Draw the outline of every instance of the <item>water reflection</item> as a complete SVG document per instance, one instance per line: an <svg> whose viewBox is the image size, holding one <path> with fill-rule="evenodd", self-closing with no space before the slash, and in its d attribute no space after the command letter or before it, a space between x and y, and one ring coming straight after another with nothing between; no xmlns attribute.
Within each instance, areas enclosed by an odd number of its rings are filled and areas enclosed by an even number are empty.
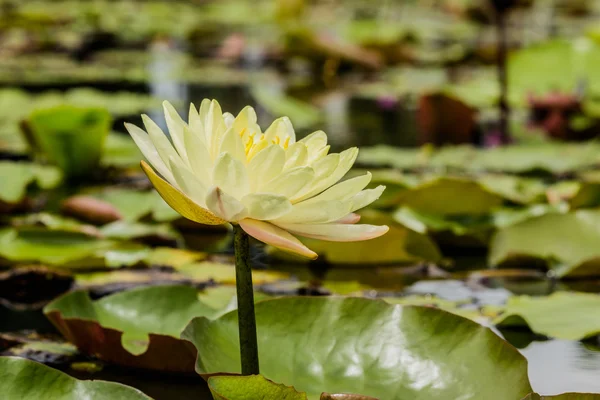
<svg viewBox="0 0 600 400"><path fill-rule="evenodd" d="M600 392L600 379L598 379L598 371L600 371L600 351L594 349L579 342L559 340L550 340L542 342L533 342L525 348L520 350L529 362L529 375L533 389L540 394L551 395L567 392Z"/></svg>

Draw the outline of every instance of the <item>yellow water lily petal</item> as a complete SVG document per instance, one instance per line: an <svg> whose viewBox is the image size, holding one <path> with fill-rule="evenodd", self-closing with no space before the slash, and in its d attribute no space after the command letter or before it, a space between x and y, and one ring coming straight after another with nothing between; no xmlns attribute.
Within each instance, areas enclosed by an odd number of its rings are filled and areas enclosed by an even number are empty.
<svg viewBox="0 0 600 400"><path fill-rule="evenodd" d="M151 140L161 158L167 167L169 166L169 161L172 157L176 164L184 166L184 162L175 150L167 137L159 126L146 115L145 114L141 117Z"/></svg>
<svg viewBox="0 0 600 400"><path fill-rule="evenodd" d="M223 117L225 125L228 128L232 126L235 119L235 117L231 114L232 113L227 112L223 113Z"/></svg>
<svg viewBox="0 0 600 400"><path fill-rule="evenodd" d="M184 141L185 145L188 149L188 158L191 169L198 178L210 184L212 181L212 161L207 148L200 135L193 132L191 128L186 127L184 130Z"/></svg>
<svg viewBox="0 0 600 400"><path fill-rule="evenodd" d="M206 136L203 123L193 103L191 103L189 108L188 125L189 129L192 134L196 135L198 140L199 140L206 146L207 142L206 140Z"/></svg>
<svg viewBox="0 0 600 400"><path fill-rule="evenodd" d="M239 200L249 192L249 181L248 172L244 164L238 160L234 159L229 153L222 153L217 160L213 172L213 185L220 188L228 194Z"/></svg>
<svg viewBox="0 0 600 400"><path fill-rule="evenodd" d="M340 154L330 154L315 162L312 166L315 172L313 179L299 192L292 197L292 203L296 203L313 196L309 194L314 192L314 188L324 186L322 182L328 181L333 173L335 172L338 167L340 160Z"/></svg>
<svg viewBox="0 0 600 400"><path fill-rule="evenodd" d="M290 199L311 182L314 177L314 170L310 167L298 167L289 170L281 174L266 184L262 189L265 192L273 193L285 196Z"/></svg>
<svg viewBox="0 0 600 400"><path fill-rule="evenodd" d="M219 154L226 153L230 154L233 158L243 163L246 163L246 154L244 145L242 139L239 134L235 132L233 127L228 128L223 137L222 141L220 145Z"/></svg>
<svg viewBox="0 0 600 400"><path fill-rule="evenodd" d="M251 236L258 240L282 250L313 259L317 258L317 254L308 248L292 235L288 232L270 223L251 219L243 219L239 221L239 223L243 230Z"/></svg>
<svg viewBox="0 0 600 400"><path fill-rule="evenodd" d="M362 208L367 206L378 199L379 199L386 187L381 185L376 188L372 189L364 190L355 195L352 199L353 205L351 211L355 211Z"/></svg>
<svg viewBox="0 0 600 400"><path fill-rule="evenodd" d="M150 166L146 162L142 161L141 166L144 171L153 185L164 200L170 206L184 217L198 223L210 225L219 225L227 222L226 221L200 206L183 193L158 176Z"/></svg>
<svg viewBox="0 0 600 400"><path fill-rule="evenodd" d="M308 158L308 152L305 144L300 142L296 142L288 147L285 151L286 159L284 169L285 170L300 166L305 166L307 162Z"/></svg>
<svg viewBox="0 0 600 400"><path fill-rule="evenodd" d="M338 220L334 221L335 224L355 224L359 222L361 218L362 217L358 214L354 213L350 213L343 217Z"/></svg>
<svg viewBox="0 0 600 400"><path fill-rule="evenodd" d="M263 186L279 175L283 168L285 161L285 151L279 146L269 146L258 153L248 164L248 171L250 182L250 189L253 191L258 191L262 190Z"/></svg>
<svg viewBox="0 0 600 400"><path fill-rule="evenodd" d="M327 136L324 131L319 130L312 133L307 136L299 141L300 142L305 144L307 148L310 157L311 156L316 153L327 145Z"/></svg>
<svg viewBox="0 0 600 400"><path fill-rule="evenodd" d="M296 224L326 223L335 221L349 214L352 210L352 201L347 201L334 200L310 204L302 203L295 204L290 212L283 216L274 220L275 223L280 224L282 223L287 224L291 223Z"/></svg>
<svg viewBox="0 0 600 400"><path fill-rule="evenodd" d="M217 187L212 187L209 191L206 198L205 203L208 209L217 216L228 221L232 222L246 217L246 208L242 203L230 195L226 193Z"/></svg>
<svg viewBox="0 0 600 400"><path fill-rule="evenodd" d="M271 220L282 216L288 213L292 210L292 203L284 196L267 193L253 193L244 197L241 201L246 207L249 218L261 220Z"/></svg>
<svg viewBox="0 0 600 400"><path fill-rule="evenodd" d="M282 228L297 235L310 238L328 241L343 242L347 242L368 240L376 238L388 232L389 227L385 225L381 226L362 224L355 225L351 224L277 224Z"/></svg>
<svg viewBox="0 0 600 400"><path fill-rule="evenodd" d="M182 119L173 106L168 101L164 101L163 106L165 118L171 139L178 153L185 163L189 164L183 134L184 128L188 126Z"/></svg>
<svg viewBox="0 0 600 400"><path fill-rule="evenodd" d="M249 106L245 106L236 117L234 121L233 126L234 132L241 136L243 143L247 143L247 142L250 137L259 136L261 132L260 128L257 123L257 118L255 110Z"/></svg>
<svg viewBox="0 0 600 400"><path fill-rule="evenodd" d="M173 165L171 165L174 177L178 187L181 191L193 200L197 205L204 206L207 193L207 188L192 172L184 168L177 168Z"/></svg>
<svg viewBox="0 0 600 400"><path fill-rule="evenodd" d="M372 176L370 172L367 172L367 174L349 179L339 183L331 187L320 194L301 203L313 203L338 199L342 200L346 200L356 195L370 183Z"/></svg>
<svg viewBox="0 0 600 400"><path fill-rule="evenodd" d="M358 153L358 148L355 147L344 151L339 154L339 163L334 171L315 183L307 192L303 193L300 197L295 199L296 202L304 200L317 195L337 182L348 172L356 160Z"/></svg>
<svg viewBox="0 0 600 400"><path fill-rule="evenodd" d="M169 168L163 161L154 145L145 131L138 127L129 123L125 123L125 127L144 156L159 173L168 181L175 184L174 178Z"/></svg>

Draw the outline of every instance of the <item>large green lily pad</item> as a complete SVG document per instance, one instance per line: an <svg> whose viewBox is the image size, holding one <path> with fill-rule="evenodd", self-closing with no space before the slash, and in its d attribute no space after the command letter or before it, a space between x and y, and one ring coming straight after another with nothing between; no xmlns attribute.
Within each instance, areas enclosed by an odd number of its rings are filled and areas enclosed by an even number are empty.
<svg viewBox="0 0 600 400"><path fill-rule="evenodd" d="M579 340L600 334L600 295L594 294L571 292L556 292L549 296L543 297L517 296L509 298L500 316L493 321L499 327L520 327L527 326L535 333L558 339L573 340Z"/></svg>
<svg viewBox="0 0 600 400"><path fill-rule="evenodd" d="M350 392L390 400L482 399L499 400L521 398L531 392L527 374L527 362L515 349L488 329L461 317L428 307L390 305L382 301L359 298L311 297L307 298L289 297L258 302L256 306L261 373L267 378L306 392L310 399L318 399L321 392L341 393ZM239 373L240 367L237 315L235 310L215 320L195 318L184 331L181 337L192 342L198 351L196 370L202 374L212 374L220 372Z"/></svg>
<svg viewBox="0 0 600 400"><path fill-rule="evenodd" d="M46 306L44 312L61 333L84 353L95 355L101 359L122 365L158 370L193 373L194 357L179 336L181 332L193 317L215 315L219 312L199 300L197 291L194 287L174 285L138 288L108 296L93 302L85 291L76 291L63 296Z"/></svg>
<svg viewBox="0 0 600 400"><path fill-rule="evenodd" d="M138 390L118 383L95 380L87 381L75 379L64 373L39 363L18 357L0 357L0 391L4 400L46 399L51 400L80 400L84 399L103 400L152 400Z"/></svg>
<svg viewBox="0 0 600 400"><path fill-rule="evenodd" d="M42 189L49 189L58 185L61 180L61 173L57 168L50 166L43 166L32 163L22 162L0 161L0 177L2 177L2 184L0 187L0 201L8 203L16 203L23 199L27 193L27 189L32 186L36 186Z"/></svg>
<svg viewBox="0 0 600 400"><path fill-rule="evenodd" d="M493 265L519 265L526 266L531 263L532 259L543 259L560 277L569 276L596 275L600 274L600 249L597 245L600 241L600 211L592 210L580 210L565 214L550 213L507 227L498 231L491 240L489 262Z"/></svg>
<svg viewBox="0 0 600 400"><path fill-rule="evenodd" d="M123 219L130 221L136 221L146 216L151 215L154 220L159 222L170 221L181 217L165 203L155 190L147 191L140 191L124 188L122 189L114 189L106 190L91 194L93 197L111 204L123 217Z"/></svg>

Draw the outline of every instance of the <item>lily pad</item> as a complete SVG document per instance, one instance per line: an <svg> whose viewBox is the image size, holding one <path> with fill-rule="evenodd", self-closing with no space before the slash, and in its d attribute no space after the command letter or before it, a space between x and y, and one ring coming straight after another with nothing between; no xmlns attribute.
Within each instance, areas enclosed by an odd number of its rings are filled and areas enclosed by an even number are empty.
<svg viewBox="0 0 600 400"><path fill-rule="evenodd" d="M79 400L83 398L98 400L152 400L138 390L118 383L95 380L91 381L77 380L64 373L33 361L16 357L0 357L0 389L4 400L42 399Z"/></svg>
<svg viewBox="0 0 600 400"><path fill-rule="evenodd" d="M129 242L121 242L105 239L97 239L88 235L76 232L45 230L21 230L6 228L0 230L0 259L5 259L9 264L39 262L51 266L55 266L63 268L89 268L130 266L142 261L146 257L148 250L145 246Z"/></svg>
<svg viewBox="0 0 600 400"><path fill-rule="evenodd" d="M167 222L181 217L165 203L156 191L140 191L129 189L110 189L99 192L90 194L95 198L111 204L120 214L126 220L131 221L135 221L147 216L152 216L153 220L160 222Z"/></svg>
<svg viewBox="0 0 600 400"><path fill-rule="evenodd" d="M63 296L46 306L44 312L61 333L84 353L94 355L103 360L126 366L173 372L194 372L194 356L179 338L181 332L193 317L215 315L218 311L198 300L198 292L195 288L187 286L154 286L134 289L104 297L93 302L85 291L76 291Z"/></svg>
<svg viewBox="0 0 600 400"><path fill-rule="evenodd" d="M500 206L504 201L503 197L490 191L476 181L460 178L441 177L437 179L426 182L412 189L405 192L400 204L421 212L440 215L479 215L488 213L493 209ZM464 200L469 198L469 202Z"/></svg>
<svg viewBox="0 0 600 400"><path fill-rule="evenodd" d="M597 311L600 307L600 295L594 294L571 292L556 292L549 296L543 297L517 296L509 298L500 316L493 323L500 327L520 327L527 326L535 333L558 339L573 340L579 340L600 334L600 316Z"/></svg>
<svg viewBox="0 0 600 400"><path fill-rule="evenodd" d="M543 396L536 393L532 393L522 400L600 400L600 394L582 393L568 393L552 396Z"/></svg>
<svg viewBox="0 0 600 400"><path fill-rule="evenodd" d="M27 121L25 132L31 147L61 169L69 178L79 178L92 174L99 163L104 141L109 131L112 122L110 114L103 108L85 108L65 105L52 108L34 111Z"/></svg>
<svg viewBox="0 0 600 400"><path fill-rule="evenodd" d="M257 398L268 400L307 400L306 393L297 392L294 388L275 383L259 375L254 375L250 376L218 376L210 377L208 381L208 385L215 400L245 400L249 398Z"/></svg>
<svg viewBox="0 0 600 400"><path fill-rule="evenodd" d="M413 263L423 261L437 261L442 257L436 245L430 238L393 221L387 214L373 210L364 210L359 213L361 217L361 223L380 225L387 225L391 228L384 236L375 239L359 242L350 243L338 242L328 242L319 240L302 238L301 241L319 255L319 261L334 264L350 265L381 264L398 264ZM270 249L271 253L274 257L295 262L306 262L306 259L301 259L276 250Z"/></svg>
<svg viewBox="0 0 600 400"><path fill-rule="evenodd" d="M8 203L16 203L22 200L26 196L28 188L36 186L42 189L50 189L57 186L60 182L62 177L60 172L57 168L50 166L44 166L32 163L22 162L0 161L0 177L2 177L2 185L0 189L0 201Z"/></svg>
<svg viewBox="0 0 600 400"><path fill-rule="evenodd" d="M351 392L389 400L412 399L504 399L521 398L531 391L527 375L527 363L518 351L497 336L490 330L464 318L433 308L409 306L393 306L381 301L358 298L315 297L310 298L289 297L258 302L256 306L261 373L267 378L307 392L309 399L317 399L323 391L335 393ZM182 338L191 341L198 351L196 369L199 374L212 374L220 372L239 373L240 367L237 313L231 312L215 320L196 317L182 333Z"/></svg>
<svg viewBox="0 0 600 400"><path fill-rule="evenodd" d="M529 219L517 224L506 227L498 231L492 238L490 248L489 261L491 265L505 266L524 265L531 264L532 259L543 260L559 277L570 276L595 275L600 274L600 252L598 245L600 238L600 211L592 210L579 210L565 214L558 214L552 213Z"/></svg>

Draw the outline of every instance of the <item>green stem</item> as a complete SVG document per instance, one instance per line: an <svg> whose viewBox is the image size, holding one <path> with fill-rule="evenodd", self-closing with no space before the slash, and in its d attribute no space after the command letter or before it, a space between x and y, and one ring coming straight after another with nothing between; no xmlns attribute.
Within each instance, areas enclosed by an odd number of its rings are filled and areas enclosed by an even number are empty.
<svg viewBox="0 0 600 400"><path fill-rule="evenodd" d="M238 319L242 375L250 375L259 374L259 364L256 325L252 279L252 271L249 262L249 238L242 228L237 225L233 225L234 229L234 243L236 275L237 300L238 304Z"/></svg>

